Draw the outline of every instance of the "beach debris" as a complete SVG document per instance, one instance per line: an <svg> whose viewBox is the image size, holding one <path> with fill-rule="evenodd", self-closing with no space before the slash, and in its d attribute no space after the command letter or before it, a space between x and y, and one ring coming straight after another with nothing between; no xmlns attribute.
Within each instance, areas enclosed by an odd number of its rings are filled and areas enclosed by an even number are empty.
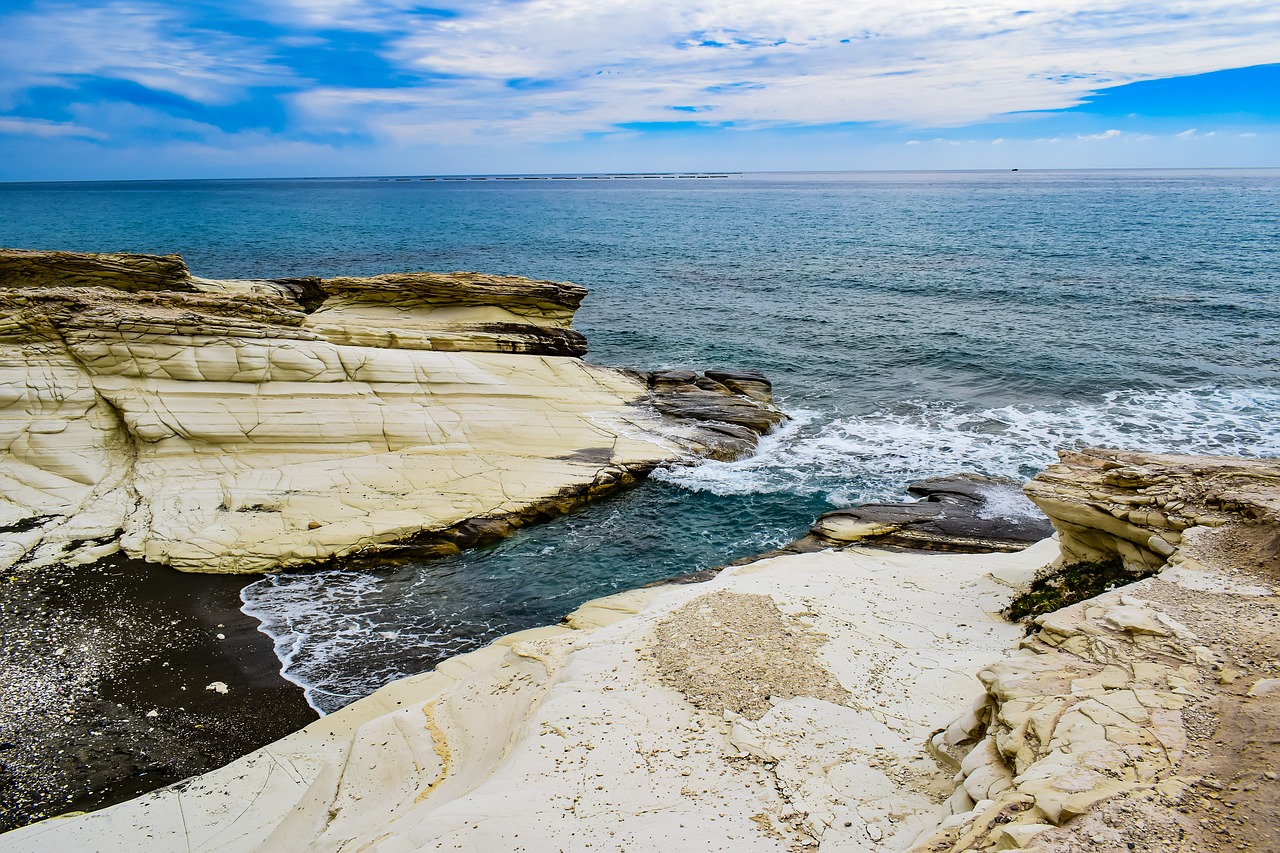
<svg viewBox="0 0 1280 853"><path fill-rule="evenodd" d="M221 694L225 694L229 692L229 686L225 683L220 681L216 681L206 686L206 691L213 691Z"/></svg>

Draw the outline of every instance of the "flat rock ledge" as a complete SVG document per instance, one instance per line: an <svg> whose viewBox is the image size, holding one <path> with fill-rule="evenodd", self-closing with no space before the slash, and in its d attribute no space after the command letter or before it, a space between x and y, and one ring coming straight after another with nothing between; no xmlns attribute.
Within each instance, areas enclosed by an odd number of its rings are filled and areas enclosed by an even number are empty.
<svg viewBox="0 0 1280 853"><path fill-rule="evenodd" d="M783 419L763 375L741 371L643 373L597 367L580 360L587 342L570 324L586 290L576 284L470 273L410 273L336 279L212 280L192 276L179 256L0 250L0 445L7 461L0 476L0 566L92 561L117 550L186 571L246 573L309 565L357 565L391 558L455 552L627 486L661 464L707 457L730 459L752 452L757 437Z"/></svg>
<svg viewBox="0 0 1280 853"><path fill-rule="evenodd" d="M730 562L728 566L743 565L774 557L850 547L956 553L1016 552L1053 535L1054 529L1048 518L1023 494L1022 484L1012 480L961 473L909 483L906 492L917 500L897 503L866 503L822 514L806 535L779 548ZM720 566L658 581L648 585L702 583L714 577L726 567Z"/></svg>
<svg viewBox="0 0 1280 853"><path fill-rule="evenodd" d="M1069 454L1027 487L1060 529L1061 543L1088 542L1092 559L1122 557L1138 533L1088 520L1128 496L1179 496L1183 517L1213 520L1187 527L1159 574L1038 618L1030 633L999 615L1016 593L1067 555L1052 538L1015 553L961 554L854 547L781 556L727 569L706 583L641 589L589 602L558 625L526 631L402 681L220 770L93 814L51 820L2 836L5 850L384 851L438 850L981 851L1199 851L1280 849L1280 676L1278 520L1280 462L1087 451ZM1107 489L1095 486L1115 462L1127 472Z"/></svg>

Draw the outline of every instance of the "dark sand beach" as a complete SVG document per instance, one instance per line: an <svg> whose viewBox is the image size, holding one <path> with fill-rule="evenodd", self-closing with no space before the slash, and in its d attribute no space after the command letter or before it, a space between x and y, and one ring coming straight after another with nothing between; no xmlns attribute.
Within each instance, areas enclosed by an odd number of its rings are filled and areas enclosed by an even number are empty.
<svg viewBox="0 0 1280 853"><path fill-rule="evenodd" d="M316 718L299 688L281 677L270 639L257 631L257 621L241 612L239 590L259 576L186 574L116 555L92 565L10 569L0 580L0 832L64 812L101 808L221 765L296 730ZM227 693L206 689L217 681L226 685Z"/></svg>

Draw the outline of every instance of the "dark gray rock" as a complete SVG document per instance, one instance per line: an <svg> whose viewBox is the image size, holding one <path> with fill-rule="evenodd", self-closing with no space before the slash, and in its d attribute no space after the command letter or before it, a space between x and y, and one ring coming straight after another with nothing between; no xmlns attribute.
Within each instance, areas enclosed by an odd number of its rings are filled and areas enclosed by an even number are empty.
<svg viewBox="0 0 1280 853"><path fill-rule="evenodd" d="M754 451L759 436L768 432L787 416L772 404L762 389L767 389L768 381L762 374L746 371L720 371L715 377L703 376L691 370L673 369L635 375L647 384L650 392L643 403L666 416L696 428L698 435L693 440L700 448L697 454L722 461L740 458Z"/></svg>
<svg viewBox="0 0 1280 853"><path fill-rule="evenodd" d="M907 491L924 499L912 503L894 504L867 504L824 514L811 530L811 536L836 546L855 543L859 544L961 552L1017 551L1054 534L1050 522L1023 495L1019 484L1013 481L970 475L955 475L912 483Z"/></svg>
<svg viewBox="0 0 1280 853"><path fill-rule="evenodd" d="M655 396L653 404L658 410L670 416L698 421L734 424L747 427L762 435L783 419L782 413L771 407L765 407L753 400L739 396L695 389L662 396Z"/></svg>
<svg viewBox="0 0 1280 853"><path fill-rule="evenodd" d="M705 373L706 378L722 384L734 393L742 395L761 402L772 403L772 389L770 381L761 373L754 371L715 369L707 369Z"/></svg>
<svg viewBox="0 0 1280 853"><path fill-rule="evenodd" d="M691 370L677 369L657 371L648 374L648 387L658 393L669 393L676 390L695 390L697 387L695 383L700 378L697 373Z"/></svg>

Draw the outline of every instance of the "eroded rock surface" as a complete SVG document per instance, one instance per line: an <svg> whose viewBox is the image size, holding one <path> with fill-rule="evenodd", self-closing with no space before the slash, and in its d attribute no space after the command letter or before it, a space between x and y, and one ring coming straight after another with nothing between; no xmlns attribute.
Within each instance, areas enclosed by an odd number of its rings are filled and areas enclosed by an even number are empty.
<svg viewBox="0 0 1280 853"><path fill-rule="evenodd" d="M1157 575L1040 617L1017 654L980 672L987 693L973 711L932 739L937 755L958 765L961 784L950 804L955 814L919 847L932 852L1025 848L1042 852L1274 850L1280 847L1280 787L1274 773L1280 754L1280 633L1276 629L1280 601L1280 461L1085 450L1061 453L1061 461L1027 484L1026 493L1049 514L1062 539L1058 565L1119 559L1134 570L1159 571Z"/></svg>
<svg viewBox="0 0 1280 853"><path fill-rule="evenodd" d="M972 475L958 474L912 483L906 491L921 499L911 503L865 504L824 514L810 532L819 544L831 548L854 543L967 553L1017 551L1052 534L1052 528L1047 519L1022 496L1019 484L1013 481Z"/></svg>
<svg viewBox="0 0 1280 853"><path fill-rule="evenodd" d="M61 851L96 842L103 851L132 849L142 837L151 850L235 851L444 850L705 850L709 851L902 850L935 825L954 787L952 769L939 765L927 750L929 736L969 702L977 684L972 674L1018 639L1022 629L997 615L1011 589L990 574L1026 578L1057 552L1049 542L1020 553L984 555L905 554L854 549L788 556L727 569L709 583L632 591L586 604L558 626L523 632L393 685L219 771L88 816L44 822L3 837L13 851ZM940 613L965 627L941 627Z"/></svg>
<svg viewBox="0 0 1280 853"><path fill-rule="evenodd" d="M1061 460L1027 484L1026 494L1050 516L1061 536L1063 562L1093 562L1119 556L1131 569L1152 569L1200 556L1214 564L1233 562L1233 554L1221 552L1221 548L1236 549L1236 556L1261 566L1280 558L1280 462L1222 457L1169 455L1092 449L1060 453ZM1230 535L1205 537L1209 528L1230 528Z"/></svg>
<svg viewBox="0 0 1280 853"><path fill-rule="evenodd" d="M106 255L0 250L0 442L7 463L0 475L0 566L23 560L92 560L115 549L188 571L252 572L328 561L373 559L389 553L453 551L629 484L660 463L693 456L728 458L750 451L757 436L783 417L763 396L768 382L736 380L743 392L701 376L688 383L665 383L646 374L594 367L578 359L586 343L569 325L585 290L573 284L464 273L411 273L362 279L212 280L192 277L178 256Z"/></svg>
<svg viewBox="0 0 1280 853"><path fill-rule="evenodd" d="M144 835L156 850L403 850L686 849L738 851L987 851L1205 853L1227 849L1276 850L1280 793L1280 567L1276 553L1276 462L1089 452L1070 454L1028 488L1063 531L1101 562L1127 553L1142 533L1114 526L1120 496L1179 496L1185 516L1214 522L1187 526L1161 573L1038 618L1031 634L1000 616L1014 594L1064 556L1052 539L1017 553L957 554L850 547L776 557L726 569L704 584L647 588L591 602L557 626L525 632L401 682L213 774L86 817L40 824L6 837L13 850L75 850L91 839L112 838L122 850ZM1113 462L1141 473L1108 490L1095 485Z"/></svg>

